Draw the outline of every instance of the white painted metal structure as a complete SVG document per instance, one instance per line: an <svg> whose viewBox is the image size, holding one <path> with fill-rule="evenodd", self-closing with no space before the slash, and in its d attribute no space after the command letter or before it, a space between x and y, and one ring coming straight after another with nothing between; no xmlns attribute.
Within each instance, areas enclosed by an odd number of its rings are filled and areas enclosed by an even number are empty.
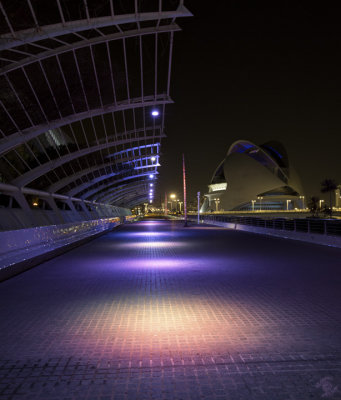
<svg viewBox="0 0 341 400"><path fill-rule="evenodd" d="M302 209L304 196L302 187L299 177L290 163L286 150L282 144L276 141L270 141L260 145L255 144L247 140L238 140L231 145L224 160L220 162L210 182L209 191L205 196L205 200L201 210L203 212L248 210L259 211L266 209L279 210L287 209L292 208Z"/></svg>
<svg viewBox="0 0 341 400"><path fill-rule="evenodd" d="M18 187L20 193L28 193L22 187L92 201L99 201L124 207L133 207L148 200L150 174L156 179L159 163L161 139L164 135L165 104L171 103L170 88L173 36L179 29L175 18L191 16L181 0L0 0L0 182ZM161 114L156 118L150 114L156 108Z"/></svg>

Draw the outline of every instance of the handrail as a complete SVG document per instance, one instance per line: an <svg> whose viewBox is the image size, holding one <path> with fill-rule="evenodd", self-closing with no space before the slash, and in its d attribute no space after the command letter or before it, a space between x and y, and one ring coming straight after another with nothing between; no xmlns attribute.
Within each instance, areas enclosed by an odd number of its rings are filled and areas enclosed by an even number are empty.
<svg viewBox="0 0 341 400"><path fill-rule="evenodd" d="M305 218L280 218L267 219L259 217L252 217L217 215L200 215L200 221L207 223L228 223L252 226L255 227L272 229L276 230L289 231L303 233L317 234L335 236L341 236L341 220L337 219L327 219ZM190 219L196 219L197 217L191 214Z"/></svg>

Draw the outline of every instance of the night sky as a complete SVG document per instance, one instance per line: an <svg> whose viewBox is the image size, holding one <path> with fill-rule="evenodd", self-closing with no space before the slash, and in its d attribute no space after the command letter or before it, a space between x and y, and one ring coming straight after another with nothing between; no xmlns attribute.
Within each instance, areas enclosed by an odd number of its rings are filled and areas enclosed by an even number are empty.
<svg viewBox="0 0 341 400"><path fill-rule="evenodd" d="M181 153L185 153L187 163L189 200L193 199L198 190L205 194L213 172L233 142L239 139L247 139L258 144L271 140L281 141L288 151L289 161L301 177L306 196L316 195L325 198L320 192L320 182L325 178L331 178L341 185L341 35L338 10L326 7L319 9L311 9L298 2L273 2L272 9L254 1L202 2L191 0L184 3L195 17L177 20L183 31L175 35L172 79L172 97L176 104L167 107L166 126L167 139L163 140L161 164L158 186L158 198L163 197L165 191L182 194ZM224 11L221 7L222 3L226 6Z"/></svg>

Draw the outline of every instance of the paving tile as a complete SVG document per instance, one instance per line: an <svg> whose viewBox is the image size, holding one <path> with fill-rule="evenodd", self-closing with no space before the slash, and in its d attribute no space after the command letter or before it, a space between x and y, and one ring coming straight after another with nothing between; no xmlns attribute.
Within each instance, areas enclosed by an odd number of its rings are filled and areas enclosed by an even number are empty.
<svg viewBox="0 0 341 400"><path fill-rule="evenodd" d="M331 248L217 228L197 227L183 228L180 222L149 221L125 226L94 241L39 266L1 284L0 289L0 399L88 400L135 399L255 399L284 400L341 399L341 309L340 249Z"/></svg>

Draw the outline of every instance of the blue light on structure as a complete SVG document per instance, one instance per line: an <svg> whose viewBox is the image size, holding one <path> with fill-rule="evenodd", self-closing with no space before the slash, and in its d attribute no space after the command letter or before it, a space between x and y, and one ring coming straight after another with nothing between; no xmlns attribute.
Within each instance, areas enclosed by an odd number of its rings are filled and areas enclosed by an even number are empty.
<svg viewBox="0 0 341 400"><path fill-rule="evenodd" d="M153 173L152 175L151 173L149 176L150 179L153 179L154 177Z"/></svg>
<svg viewBox="0 0 341 400"><path fill-rule="evenodd" d="M152 116L156 117L160 115L158 114L160 114L158 110L153 110L151 114L152 114Z"/></svg>
<svg viewBox="0 0 341 400"><path fill-rule="evenodd" d="M153 187L153 183L150 183L150 187Z"/></svg>
<svg viewBox="0 0 341 400"><path fill-rule="evenodd" d="M283 158L283 156L277 151L272 147L268 146L266 146L267 148L271 150L277 155L281 158Z"/></svg>
<svg viewBox="0 0 341 400"><path fill-rule="evenodd" d="M151 157L151 161L153 162L157 159L155 157Z"/></svg>

